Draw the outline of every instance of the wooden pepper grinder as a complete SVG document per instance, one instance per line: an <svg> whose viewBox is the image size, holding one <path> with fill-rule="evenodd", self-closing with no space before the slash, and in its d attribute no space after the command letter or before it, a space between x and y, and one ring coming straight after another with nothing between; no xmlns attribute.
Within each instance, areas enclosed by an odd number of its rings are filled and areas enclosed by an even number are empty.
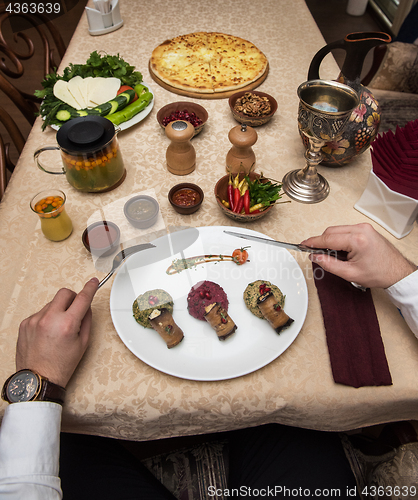
<svg viewBox="0 0 418 500"><path fill-rule="evenodd" d="M171 143L168 147L166 153L167 167L170 172L176 175L185 175L190 173L195 169L196 155L194 148L190 141L194 134L194 126L187 121L178 120L170 123L165 128L166 136L170 139Z"/></svg>
<svg viewBox="0 0 418 500"><path fill-rule="evenodd" d="M241 172L248 174L255 161L255 155L251 147L257 142L257 133L252 127L242 124L231 129L229 133L228 137L233 146L229 151L226 158L226 171L235 174Z"/></svg>

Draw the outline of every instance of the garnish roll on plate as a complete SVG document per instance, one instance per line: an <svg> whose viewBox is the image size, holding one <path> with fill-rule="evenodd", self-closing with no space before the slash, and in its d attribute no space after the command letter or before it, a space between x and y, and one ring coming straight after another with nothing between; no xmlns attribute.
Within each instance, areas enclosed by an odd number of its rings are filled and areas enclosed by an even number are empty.
<svg viewBox="0 0 418 500"><path fill-rule="evenodd" d="M257 299L257 304L263 316L277 333L281 333L284 329L289 327L293 322L294 320L287 315L284 311L280 304L275 300L274 295L270 292L266 292Z"/></svg>
<svg viewBox="0 0 418 500"><path fill-rule="evenodd" d="M170 349L176 346L183 340L184 336L183 332L175 322L172 315L169 310L165 308L159 309L154 309L148 318L152 328L157 332L166 343L168 349Z"/></svg>
<svg viewBox="0 0 418 500"><path fill-rule="evenodd" d="M211 326L215 331L220 341L224 341L234 333L237 327L224 308L218 303L213 303L205 307L205 311L204 318Z"/></svg>

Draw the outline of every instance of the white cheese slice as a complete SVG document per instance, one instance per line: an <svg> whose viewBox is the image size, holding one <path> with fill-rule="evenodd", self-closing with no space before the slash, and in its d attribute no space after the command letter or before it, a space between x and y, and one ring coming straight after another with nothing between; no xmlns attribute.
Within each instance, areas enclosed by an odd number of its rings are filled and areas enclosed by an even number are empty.
<svg viewBox="0 0 418 500"><path fill-rule="evenodd" d="M88 78L92 78L90 77L83 79L82 77L78 82L79 89L84 101L85 107L86 109L88 106Z"/></svg>
<svg viewBox="0 0 418 500"><path fill-rule="evenodd" d="M101 104L109 101L115 97L121 85L120 79L112 77L108 78L100 77L95 77L88 81L88 92L87 107L95 107Z"/></svg>
<svg viewBox="0 0 418 500"><path fill-rule="evenodd" d="M53 92L55 97L56 97L62 101L76 109L82 109L79 104L74 98L70 92L68 88L68 82L62 80L58 80L55 84L53 88Z"/></svg>
<svg viewBox="0 0 418 500"><path fill-rule="evenodd" d="M108 78L102 77L88 77L84 79L80 76L76 76L67 82L63 80L58 80L54 86L53 92L56 97L74 108L78 110L88 108L92 108L111 100L116 96L121 84L120 79L112 77Z"/></svg>
<svg viewBox="0 0 418 500"><path fill-rule="evenodd" d="M87 107L87 103L84 94L83 96L83 91L82 87L83 83L83 78L79 76L77 76L68 81L68 89L71 94L78 103L80 107L80 108L77 109L84 109Z"/></svg>

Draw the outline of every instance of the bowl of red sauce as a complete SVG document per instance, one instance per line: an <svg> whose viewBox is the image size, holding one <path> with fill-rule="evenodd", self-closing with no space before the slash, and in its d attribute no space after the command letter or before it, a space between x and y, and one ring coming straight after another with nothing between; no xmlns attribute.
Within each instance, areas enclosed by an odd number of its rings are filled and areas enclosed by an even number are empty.
<svg viewBox="0 0 418 500"><path fill-rule="evenodd" d="M108 221L99 221L88 226L83 232L82 239L85 248L94 255L100 257L105 257L111 255L119 248L120 236L120 231L118 226L112 222Z"/></svg>
<svg viewBox="0 0 418 500"><path fill-rule="evenodd" d="M194 213L201 207L204 197L203 190L197 185L190 183L181 183L172 187L168 195L169 202L172 206L179 214L186 215Z"/></svg>

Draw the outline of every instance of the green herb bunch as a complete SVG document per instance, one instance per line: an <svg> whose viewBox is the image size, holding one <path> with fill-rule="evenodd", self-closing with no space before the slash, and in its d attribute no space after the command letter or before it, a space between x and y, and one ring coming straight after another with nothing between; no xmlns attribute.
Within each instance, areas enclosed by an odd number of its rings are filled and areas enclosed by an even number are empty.
<svg viewBox="0 0 418 500"><path fill-rule="evenodd" d="M261 204L266 207L273 203L282 197L280 192L282 185L277 183L274 183L269 180L266 181L262 175L252 181L251 181L248 175L246 177L248 184L250 195L250 206Z"/></svg>
<svg viewBox="0 0 418 500"><path fill-rule="evenodd" d="M63 110L73 110L72 107L55 97L53 93L53 87L58 80L68 81L77 75L83 78L92 77L113 77L121 79L121 85L127 85L133 87L142 82L142 75L139 71L134 71L135 67L130 65L118 55L99 54L96 50L90 54L86 64L74 64L70 63L63 71L62 76L58 75L56 71L45 76L42 82L43 90L35 90L35 96L42 99L39 113L44 119L42 130L48 125L55 124L60 125L61 123L55 117L58 111Z"/></svg>

